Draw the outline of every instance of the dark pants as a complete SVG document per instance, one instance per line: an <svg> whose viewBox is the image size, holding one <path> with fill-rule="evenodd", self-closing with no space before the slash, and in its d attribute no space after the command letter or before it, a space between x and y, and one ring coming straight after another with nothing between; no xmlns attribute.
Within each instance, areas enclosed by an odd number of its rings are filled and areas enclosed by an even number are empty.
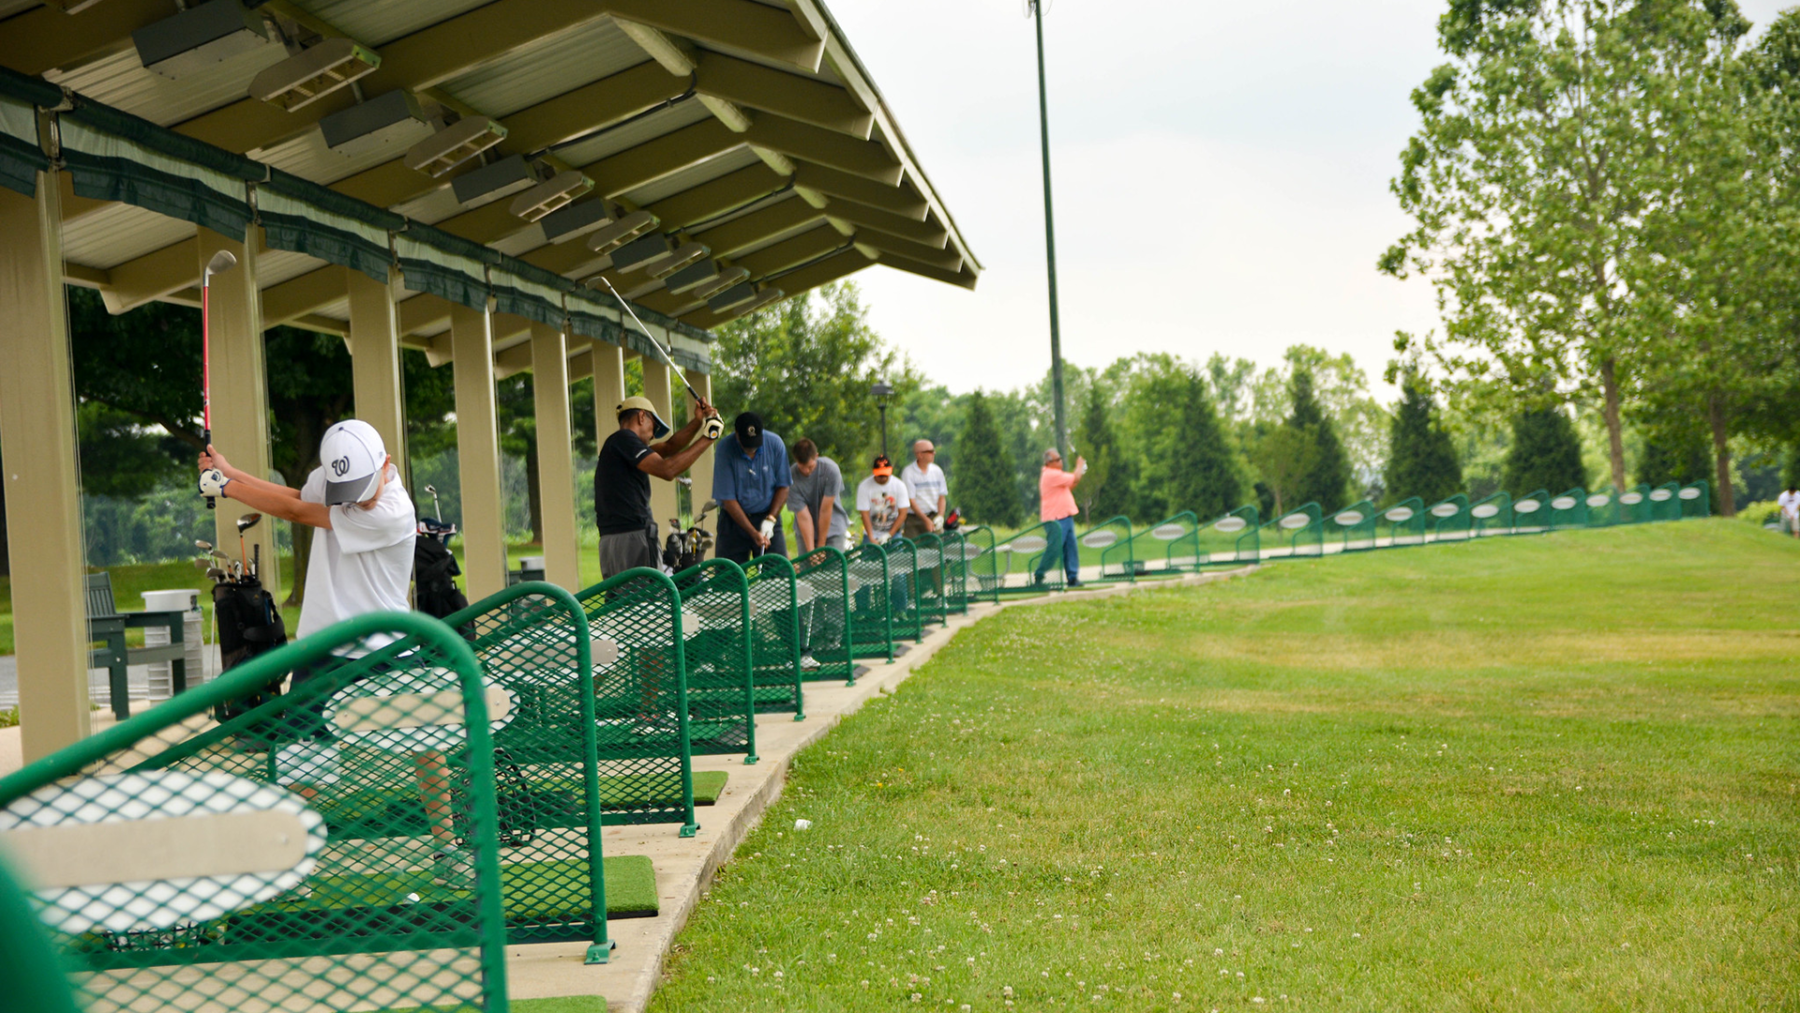
<svg viewBox="0 0 1800 1013"><path fill-rule="evenodd" d="M787 556L784 532L778 518L769 547L760 552L749 534L742 529L727 515L720 520L715 557L731 560L742 565L760 553ZM770 512L766 509L759 512L745 511L745 515L753 527L759 527Z"/></svg>
<svg viewBox="0 0 1800 1013"><path fill-rule="evenodd" d="M1062 542L1061 553L1067 580L1070 583L1079 583L1079 548L1076 541L1074 519L1072 515L1051 523L1060 525ZM1040 577L1048 572L1054 564L1054 558L1047 547L1040 560L1035 573Z"/></svg>

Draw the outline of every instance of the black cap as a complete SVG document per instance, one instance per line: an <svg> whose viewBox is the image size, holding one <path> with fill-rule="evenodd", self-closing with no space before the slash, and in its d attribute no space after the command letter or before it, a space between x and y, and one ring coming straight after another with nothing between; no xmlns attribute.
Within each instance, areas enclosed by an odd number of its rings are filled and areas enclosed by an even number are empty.
<svg viewBox="0 0 1800 1013"><path fill-rule="evenodd" d="M747 450L757 449L763 443L764 427L763 421L759 415L753 412L746 411L738 415L734 421L734 430L740 447Z"/></svg>

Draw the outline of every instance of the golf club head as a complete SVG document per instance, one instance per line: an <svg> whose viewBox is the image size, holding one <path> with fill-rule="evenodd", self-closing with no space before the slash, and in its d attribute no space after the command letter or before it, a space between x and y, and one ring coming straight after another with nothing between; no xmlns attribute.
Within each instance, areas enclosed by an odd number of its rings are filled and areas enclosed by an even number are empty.
<svg viewBox="0 0 1800 1013"><path fill-rule="evenodd" d="M238 518L236 522L237 529L241 535L248 530L256 526L262 518L261 513L248 513Z"/></svg>
<svg viewBox="0 0 1800 1013"><path fill-rule="evenodd" d="M703 512L709 512L717 509L719 505L717 499L708 499L702 507Z"/></svg>
<svg viewBox="0 0 1800 1013"><path fill-rule="evenodd" d="M684 475L677 478L676 481L680 485L691 488L692 486L692 477Z"/></svg>
<svg viewBox="0 0 1800 1013"><path fill-rule="evenodd" d="M205 268L205 274L208 276L225 273L237 265L237 257L229 251L221 250L214 255Z"/></svg>
<svg viewBox="0 0 1800 1013"><path fill-rule="evenodd" d="M194 543L197 548L209 553L213 551L214 547L212 543L202 540L196 540Z"/></svg>
<svg viewBox="0 0 1800 1013"><path fill-rule="evenodd" d="M206 576L218 583L223 582L229 579L229 575L223 570L216 567L208 567L206 571Z"/></svg>
<svg viewBox="0 0 1800 1013"><path fill-rule="evenodd" d="M435 496L437 493L434 486L430 484L423 486L423 490L426 494Z"/></svg>

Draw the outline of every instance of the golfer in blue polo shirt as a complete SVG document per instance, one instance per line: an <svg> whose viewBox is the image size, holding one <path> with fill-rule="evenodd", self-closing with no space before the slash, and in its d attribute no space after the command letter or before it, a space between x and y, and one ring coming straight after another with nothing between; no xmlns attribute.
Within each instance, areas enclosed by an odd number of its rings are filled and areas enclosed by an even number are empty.
<svg viewBox="0 0 1800 1013"><path fill-rule="evenodd" d="M712 491L725 516L718 534L716 556L742 563L767 552L787 556L780 518L791 484L790 468L785 444L777 434L765 431L761 417L753 412L743 412L734 421L734 433L717 444Z"/></svg>

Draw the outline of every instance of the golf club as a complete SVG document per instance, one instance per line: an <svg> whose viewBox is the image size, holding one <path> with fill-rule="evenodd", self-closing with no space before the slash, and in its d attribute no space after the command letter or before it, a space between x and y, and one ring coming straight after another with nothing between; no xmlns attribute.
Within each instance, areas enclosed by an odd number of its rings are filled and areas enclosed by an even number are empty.
<svg viewBox="0 0 1800 1013"><path fill-rule="evenodd" d="M210 276L231 270L237 263L237 257L228 251L220 250L212 258L203 270L202 287L203 377L203 446L211 447L210 414L210 317L209 304ZM216 509L215 497L207 496L208 510Z"/></svg>
<svg viewBox="0 0 1800 1013"><path fill-rule="evenodd" d="M248 558L245 549L244 533L249 529L256 526L263 516L259 513L252 512L241 516L236 520L236 525L240 538L240 560Z"/></svg>
<svg viewBox="0 0 1800 1013"><path fill-rule="evenodd" d="M687 379L684 371L677 367L668 351L656 340L642 320L638 317L628 301L621 297L609 280L602 275L600 279L609 291L637 324L644 335L657 350L669 368L679 376L691 397L697 404L709 404ZM715 439L723 432L723 421L716 418L705 427L706 436Z"/></svg>
<svg viewBox="0 0 1800 1013"><path fill-rule="evenodd" d="M434 485L428 484L424 486L424 491L432 497L434 504L434 517L442 522L442 514L437 491Z"/></svg>

